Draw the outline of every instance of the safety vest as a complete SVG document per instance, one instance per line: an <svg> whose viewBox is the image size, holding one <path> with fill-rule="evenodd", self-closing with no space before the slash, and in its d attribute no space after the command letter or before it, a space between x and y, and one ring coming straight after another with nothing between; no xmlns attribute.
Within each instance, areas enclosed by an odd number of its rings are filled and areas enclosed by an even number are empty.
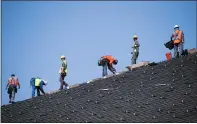
<svg viewBox="0 0 197 124"><path fill-rule="evenodd" d="M37 78L35 80L35 86L40 86L41 79Z"/></svg>
<svg viewBox="0 0 197 124"><path fill-rule="evenodd" d="M18 82L18 78L16 77L12 77L8 79L9 83L9 85L13 85L17 86L19 83Z"/></svg>
<svg viewBox="0 0 197 124"><path fill-rule="evenodd" d="M174 37L174 44L178 44L183 41L183 32L180 30L176 30L173 35Z"/></svg>
<svg viewBox="0 0 197 124"><path fill-rule="evenodd" d="M64 68L64 72L68 73L66 72L68 71L67 68L67 61L65 59L63 62L62 60L62 64L61 68ZM60 68L60 70L61 70L61 69Z"/></svg>

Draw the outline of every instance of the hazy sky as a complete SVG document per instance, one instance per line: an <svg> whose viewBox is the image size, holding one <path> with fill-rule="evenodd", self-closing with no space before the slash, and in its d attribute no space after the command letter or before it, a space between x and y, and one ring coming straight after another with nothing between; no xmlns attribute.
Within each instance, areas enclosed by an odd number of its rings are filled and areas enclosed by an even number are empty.
<svg viewBox="0 0 197 124"><path fill-rule="evenodd" d="M41 77L48 81L48 86L44 87L44 91L51 91L59 88L59 68L61 63L60 58L61 55L65 55L68 63L68 75L65 79L69 85L84 82L94 78L101 77L102 72L102 68L97 66L97 62L100 57L106 54L111 54L120 61L115 67L119 72L131 63L131 47L133 43L132 38L135 33L139 36L140 48L140 52L138 62L143 61L152 61L156 62L165 60L165 53L170 51L164 47L164 43L169 41L174 25L179 24L185 35L185 48L192 48L196 47L196 1L190 2L150 2L115 1L110 2L98 1L90 2L86 1L66 2L52 2L46 1L44 2L2 2L2 104L8 104L8 95L5 89L8 77L14 72L18 78L21 84L21 88L16 95L16 101L26 99L31 97L31 89L29 85L29 82L32 77Z"/></svg>

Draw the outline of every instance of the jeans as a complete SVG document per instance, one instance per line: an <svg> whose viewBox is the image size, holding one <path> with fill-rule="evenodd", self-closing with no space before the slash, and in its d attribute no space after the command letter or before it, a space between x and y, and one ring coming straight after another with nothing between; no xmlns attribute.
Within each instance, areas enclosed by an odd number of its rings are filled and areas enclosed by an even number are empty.
<svg viewBox="0 0 197 124"><path fill-rule="evenodd" d="M132 64L136 64L136 61L138 57L139 53L140 52L133 52L132 60Z"/></svg>
<svg viewBox="0 0 197 124"><path fill-rule="evenodd" d="M32 85L32 97L36 96L35 95L35 89L36 91L35 85Z"/></svg>
<svg viewBox="0 0 197 124"><path fill-rule="evenodd" d="M66 75L66 72L65 74L63 73L61 74L60 75L60 80L59 78L60 83L60 87L59 90L62 90L64 85L66 88L68 85L64 80L64 79Z"/></svg>
<svg viewBox="0 0 197 124"><path fill-rule="evenodd" d="M107 72L107 67L114 75L116 72L116 71L114 67L112 66L113 65L108 62L104 62L103 65L103 71L102 76L107 76L108 75Z"/></svg>
<svg viewBox="0 0 197 124"><path fill-rule="evenodd" d="M107 72L107 62L105 62L103 66L103 69L102 76L107 76L108 75Z"/></svg>
<svg viewBox="0 0 197 124"><path fill-rule="evenodd" d="M175 58L179 58L179 56L182 56L183 52L183 42L182 42L178 44L174 44L174 56ZM178 53L179 51L179 55Z"/></svg>

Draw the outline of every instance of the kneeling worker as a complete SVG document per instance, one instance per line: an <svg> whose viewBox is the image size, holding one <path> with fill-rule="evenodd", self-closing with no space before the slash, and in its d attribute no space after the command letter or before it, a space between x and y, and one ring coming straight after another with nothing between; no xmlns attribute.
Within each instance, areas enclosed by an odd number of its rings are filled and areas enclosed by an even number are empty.
<svg viewBox="0 0 197 124"><path fill-rule="evenodd" d="M47 85L47 81L44 80L38 77L36 78L32 78L30 82L30 84L32 87L32 97L36 96L35 95L35 90L37 90L37 96L40 96L40 92L41 90L42 94L46 94L45 93L43 89L43 85L47 86L45 85Z"/></svg>
<svg viewBox="0 0 197 124"><path fill-rule="evenodd" d="M114 74L116 73L116 71L114 67L111 65L114 64L116 65L118 62L118 60L114 58L110 55L106 55L106 56L101 57L99 61L98 60L98 65L101 66L103 66L103 71L102 76L107 76L107 66L109 70Z"/></svg>

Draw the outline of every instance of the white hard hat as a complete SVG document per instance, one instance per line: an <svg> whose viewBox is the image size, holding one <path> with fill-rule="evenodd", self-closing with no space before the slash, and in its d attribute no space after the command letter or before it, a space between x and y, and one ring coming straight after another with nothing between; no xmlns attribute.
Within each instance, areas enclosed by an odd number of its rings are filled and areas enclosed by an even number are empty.
<svg viewBox="0 0 197 124"><path fill-rule="evenodd" d="M175 30L175 28L179 28L178 24L177 26L176 24L174 27Z"/></svg>
<svg viewBox="0 0 197 124"><path fill-rule="evenodd" d="M65 56L63 55L59 58L64 59L65 59Z"/></svg>

